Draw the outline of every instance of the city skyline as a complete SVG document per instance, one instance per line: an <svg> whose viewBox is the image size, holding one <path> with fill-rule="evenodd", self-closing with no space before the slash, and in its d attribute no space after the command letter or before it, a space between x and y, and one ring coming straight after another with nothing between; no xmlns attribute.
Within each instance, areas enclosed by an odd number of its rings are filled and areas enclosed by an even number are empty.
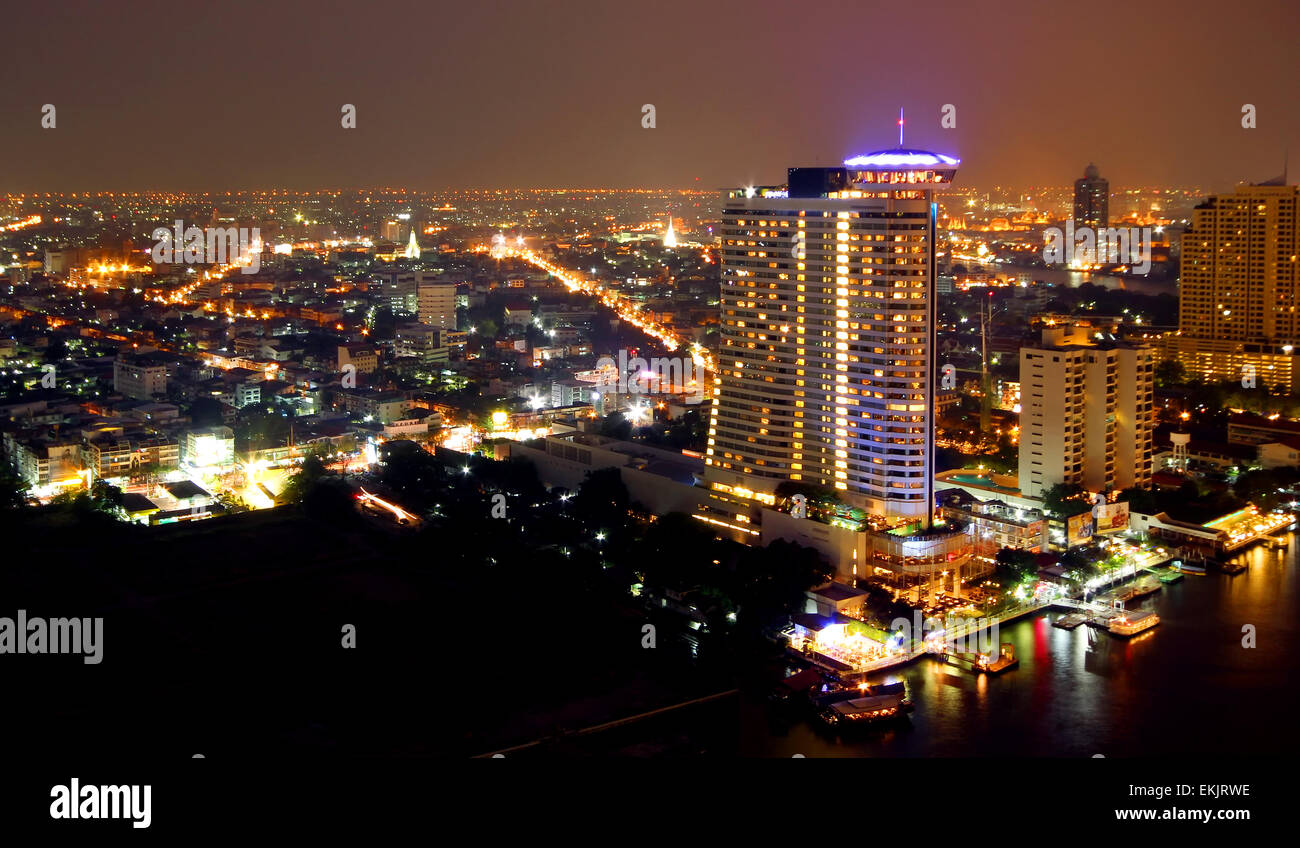
<svg viewBox="0 0 1300 848"><path fill-rule="evenodd" d="M1295 13L1282 0L1086 5L740 0L535 4L516 0L328 7L303 0L114 6L70 0L6 15L0 173L0 532L14 541L0 558L0 721L13 729L0 813L58 829L168 830L229 821L248 833L259 804L291 824L360 816L382 830L394 805L432 822L455 797L437 774L354 780L355 764L393 762L495 775L476 796L491 813L451 812L451 824L495 822L534 761L859 759L867 791L894 799L854 823L870 835L931 826L937 804L960 811L936 833L994 830L1037 841L1071 823L1090 834L1130 819L1232 822L1270 818L1281 785L1256 761L1300 752L1293 722L1300 615L1300 190L1286 148L1300 133ZM610 811L676 811L698 780L660 780L677 799L660 806L624 786ZM1015 776L1082 770L1088 791L1014 792ZM828 789L781 807L792 822L851 796ZM934 784L940 759L985 779ZM265 783L315 796L304 805ZM358 802L354 782L385 797Z"/></svg>

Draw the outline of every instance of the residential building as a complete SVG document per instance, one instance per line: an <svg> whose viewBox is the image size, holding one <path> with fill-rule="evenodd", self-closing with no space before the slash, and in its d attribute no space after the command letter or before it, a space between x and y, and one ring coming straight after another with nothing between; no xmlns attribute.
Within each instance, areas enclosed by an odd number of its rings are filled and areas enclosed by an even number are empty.
<svg viewBox="0 0 1300 848"><path fill-rule="evenodd" d="M1296 348L1300 343L1300 227L1296 221L1300 206L1300 188L1280 178L1259 184L1239 186L1234 192L1212 196L1194 209L1192 223L1182 237L1179 300L1179 332L1161 338L1162 357L1180 362L1188 374L1210 381L1225 380L1292 393L1300 391L1300 367L1295 363Z"/></svg>
<svg viewBox="0 0 1300 848"><path fill-rule="evenodd" d="M1151 347L1095 338L1076 326L1044 328L1041 345L1022 348L1020 356L1021 409L1019 443L1019 490L1027 498L1038 498L1056 483L1076 484L1093 493L1149 484L1152 470L1153 392L1154 352Z"/></svg>

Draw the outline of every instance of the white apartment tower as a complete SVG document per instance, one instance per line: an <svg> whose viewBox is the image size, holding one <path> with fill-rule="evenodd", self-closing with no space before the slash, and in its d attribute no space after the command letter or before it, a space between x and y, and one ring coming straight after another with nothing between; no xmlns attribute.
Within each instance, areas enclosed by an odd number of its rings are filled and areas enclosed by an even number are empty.
<svg viewBox="0 0 1300 848"><path fill-rule="evenodd" d="M706 459L706 483L713 489L772 503L777 485L787 480L827 487L887 525L931 524L934 506L933 467L935 284L935 190L951 185L959 159L900 147L846 160L843 167L791 168L787 187L750 187L726 193L722 230L721 336Z"/></svg>
<svg viewBox="0 0 1300 848"><path fill-rule="evenodd" d="M437 275L421 272L417 284L418 319L420 323L446 330L455 330L457 326L456 301L456 285L453 281L437 281Z"/></svg>
<svg viewBox="0 0 1300 848"><path fill-rule="evenodd" d="M1021 408L1019 443L1019 485L1023 496L1037 498L1056 483L1074 483L1093 493L1149 485L1152 471L1154 349L1094 338L1080 328L1054 327L1043 330L1042 345L1020 349Z"/></svg>

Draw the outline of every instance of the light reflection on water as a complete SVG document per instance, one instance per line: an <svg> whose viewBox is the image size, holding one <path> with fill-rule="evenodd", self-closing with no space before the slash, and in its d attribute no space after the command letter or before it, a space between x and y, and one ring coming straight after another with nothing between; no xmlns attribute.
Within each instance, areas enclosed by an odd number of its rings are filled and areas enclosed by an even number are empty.
<svg viewBox="0 0 1300 848"><path fill-rule="evenodd" d="M1061 613L1052 613L1002 626L1001 640L1013 643L1020 666L996 677L976 675L926 659L880 679L886 683L906 679L916 706L908 724L886 729L854 729L852 734L835 735L806 720L781 721L760 702L742 703L740 753L753 756L1025 756L1193 756L1198 754L1276 756L1300 753L1300 735L1290 731L1299 690L1300 603L1294 534L1285 552L1258 546L1241 555L1249 570L1235 577L1218 574L1187 576L1137 605L1158 611L1162 624L1127 641L1083 625L1070 632L1050 625ZM1243 624L1256 626L1257 648L1243 648Z"/></svg>

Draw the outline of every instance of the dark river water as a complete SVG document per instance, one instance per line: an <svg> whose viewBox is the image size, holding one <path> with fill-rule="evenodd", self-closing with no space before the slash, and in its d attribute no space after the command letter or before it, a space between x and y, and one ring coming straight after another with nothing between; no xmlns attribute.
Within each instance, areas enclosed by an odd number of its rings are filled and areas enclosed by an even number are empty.
<svg viewBox="0 0 1300 848"><path fill-rule="evenodd" d="M1294 726L1300 701L1300 634L1295 535L1284 552L1259 545L1240 557L1250 568L1240 575L1188 576L1136 605L1157 610L1162 624L1128 641L1083 625L1071 632L1050 626L1062 613L1042 613L1002 627L999 640L1013 643L1021 665L996 677L974 674L924 659L880 680L907 680L916 707L908 723L891 728L855 728L843 734L825 730L808 718L781 719L758 697L741 698L738 754L750 756L811 757L1045 756L1089 757L1233 755L1276 756L1300 753L1300 737ZM1243 647L1243 626L1254 625L1256 648Z"/></svg>

